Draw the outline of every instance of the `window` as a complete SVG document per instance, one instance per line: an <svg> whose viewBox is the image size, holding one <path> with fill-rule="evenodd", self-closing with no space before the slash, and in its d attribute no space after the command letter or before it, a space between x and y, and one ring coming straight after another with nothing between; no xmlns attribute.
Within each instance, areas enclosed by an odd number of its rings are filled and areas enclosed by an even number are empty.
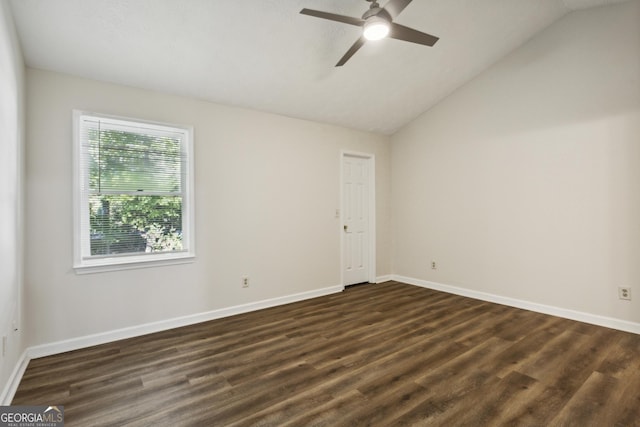
<svg viewBox="0 0 640 427"><path fill-rule="evenodd" d="M75 254L74 267L78 273L91 272L189 261L194 256L192 160L192 128L148 122L74 111L75 177Z"/></svg>

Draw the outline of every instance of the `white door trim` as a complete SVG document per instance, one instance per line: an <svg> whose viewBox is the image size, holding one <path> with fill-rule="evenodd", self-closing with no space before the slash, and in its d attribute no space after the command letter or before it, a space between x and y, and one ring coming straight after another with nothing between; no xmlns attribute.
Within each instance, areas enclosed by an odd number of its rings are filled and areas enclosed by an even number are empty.
<svg viewBox="0 0 640 427"><path fill-rule="evenodd" d="M368 250L369 258L368 279L369 283L376 283L376 218L375 214L376 201L375 196L376 192L375 183L375 154L345 150L341 150L339 162L340 168L340 220L338 230L340 237L340 274L341 282L344 286L344 257L344 234L343 229L344 219L343 217L345 209L344 204L344 173L343 160L347 157L353 157L367 160L369 173L368 188L368 209L369 219L368 224L369 246Z"/></svg>

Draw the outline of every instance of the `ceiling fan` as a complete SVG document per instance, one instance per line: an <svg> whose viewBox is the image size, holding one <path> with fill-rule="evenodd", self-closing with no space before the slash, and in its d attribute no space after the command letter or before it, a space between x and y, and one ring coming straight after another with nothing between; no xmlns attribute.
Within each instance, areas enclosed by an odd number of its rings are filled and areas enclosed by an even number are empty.
<svg viewBox="0 0 640 427"><path fill-rule="evenodd" d="M439 39L439 38L393 22L394 19L410 4L412 0L390 0L384 7L380 7L377 0L365 0L371 3L369 9L363 14L362 18L357 18L304 8L299 12L302 14L334 21L356 26L363 27L363 34L351 47L339 61L335 67L343 66L364 44L367 40L377 40L388 37L399 40L406 41L428 46L433 46Z"/></svg>

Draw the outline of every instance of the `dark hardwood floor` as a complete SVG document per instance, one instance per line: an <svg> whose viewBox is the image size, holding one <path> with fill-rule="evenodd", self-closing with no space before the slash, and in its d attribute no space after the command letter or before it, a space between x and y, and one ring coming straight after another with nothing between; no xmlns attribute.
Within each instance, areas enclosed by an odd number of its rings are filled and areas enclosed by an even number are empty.
<svg viewBox="0 0 640 427"><path fill-rule="evenodd" d="M393 282L358 287L337 294L30 361L12 404L17 405L64 405L66 426L393 426L416 425L459 426L640 426L640 336Z"/></svg>

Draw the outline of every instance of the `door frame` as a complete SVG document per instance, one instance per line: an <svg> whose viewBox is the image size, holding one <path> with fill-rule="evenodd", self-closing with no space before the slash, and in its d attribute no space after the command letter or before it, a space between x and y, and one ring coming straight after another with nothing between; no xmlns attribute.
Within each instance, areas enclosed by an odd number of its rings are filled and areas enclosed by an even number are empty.
<svg viewBox="0 0 640 427"><path fill-rule="evenodd" d="M375 181L375 155L371 153L366 153L341 149L339 162L340 170L340 221L338 225L338 230L340 237L340 278L342 286L344 286L344 270L345 266L344 259L345 254L344 231L343 227L345 206L344 205L344 159L348 157L363 159L367 161L368 173L368 225L367 229L369 245L368 252L369 259L368 272L368 283L376 283L376 217L375 213L376 201L375 196L376 192Z"/></svg>

